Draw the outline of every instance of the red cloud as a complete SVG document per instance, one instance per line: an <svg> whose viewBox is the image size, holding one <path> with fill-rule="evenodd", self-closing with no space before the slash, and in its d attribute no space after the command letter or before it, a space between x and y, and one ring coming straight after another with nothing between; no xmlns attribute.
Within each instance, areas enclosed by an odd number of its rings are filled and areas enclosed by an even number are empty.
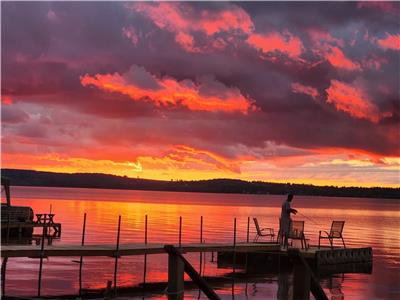
<svg viewBox="0 0 400 300"><path fill-rule="evenodd" d="M346 57L340 48L336 47L329 47L325 53L325 56L328 61L335 67L344 69L352 71L357 70L361 70L360 65L356 62L351 61L350 59Z"/></svg>
<svg viewBox="0 0 400 300"><path fill-rule="evenodd" d="M257 49L259 49L264 53L271 53L277 51L284 53L293 58L298 58L302 53L304 47L301 41L298 37L294 36L289 32L286 31L283 35L277 32L273 32L268 34L252 34L248 37L247 42L248 44Z"/></svg>
<svg viewBox="0 0 400 300"><path fill-rule="evenodd" d="M313 51L328 61L334 67L351 71L361 70L359 63L353 61L345 55L341 49L344 45L344 40L334 37L328 32L313 29L308 31L308 34L315 48Z"/></svg>
<svg viewBox="0 0 400 300"><path fill-rule="evenodd" d="M184 106L193 111L206 111L239 112L245 114L250 110L255 108L251 101L243 96L239 89L228 87L210 78L204 78L199 84L189 80L178 81L169 77L158 78L139 67L133 66L128 72L122 75L118 73L110 74L97 74L93 76L86 74L80 78L82 86L87 86L91 85L107 91L120 93L127 95L135 101L146 100L154 102L158 106Z"/></svg>
<svg viewBox="0 0 400 300"><path fill-rule="evenodd" d="M293 93L301 93L306 94L310 96L314 99L316 99L319 95L319 93L317 89L312 87L303 85L299 83L292 83L291 85Z"/></svg>
<svg viewBox="0 0 400 300"><path fill-rule="evenodd" d="M328 95L327 102L334 104L337 110L343 111L356 118L365 119L369 120L373 122L378 122L381 116L378 109L371 101L366 94L361 88L351 85L335 80L331 80L331 85L326 91Z"/></svg>
<svg viewBox="0 0 400 300"><path fill-rule="evenodd" d="M381 48L386 49L396 50L400 50L400 35L386 33L386 37L381 39L379 39L378 38L377 43Z"/></svg>
<svg viewBox="0 0 400 300"><path fill-rule="evenodd" d="M204 34L209 37L222 32L228 32L232 34L237 33L243 33L248 34L253 30L254 26L250 17L243 9L238 6L231 4L225 9L221 10L209 10L205 9L197 11L185 3L162 2L156 3L149 3L139 2L141 3L128 4L127 7L132 10L141 13L151 19L157 27L175 34L175 41L188 52L195 52L206 51L208 47L213 47L213 42L206 47L195 47L192 33L199 32Z"/></svg>

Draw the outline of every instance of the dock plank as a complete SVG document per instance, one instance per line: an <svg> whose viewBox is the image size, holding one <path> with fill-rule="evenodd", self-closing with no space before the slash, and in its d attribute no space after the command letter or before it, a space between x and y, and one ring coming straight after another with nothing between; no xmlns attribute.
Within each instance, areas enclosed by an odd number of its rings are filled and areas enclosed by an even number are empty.
<svg viewBox="0 0 400 300"><path fill-rule="evenodd" d="M221 243L205 243L203 244L197 243L185 244L180 247L176 243L174 246L181 249L181 251L185 253L190 252L205 252L228 251L235 249L236 252L272 251L280 251L280 246L277 244L255 243L238 243L235 247L231 244ZM46 246L43 252L43 256L115 256L115 245L103 245L50 245ZM120 256L154 254L160 254L165 253L164 246L166 244L153 243L155 244L147 244L134 243L130 244L121 244L118 251ZM1 253L1 257L39 257L42 255L40 246L32 245L2 245Z"/></svg>

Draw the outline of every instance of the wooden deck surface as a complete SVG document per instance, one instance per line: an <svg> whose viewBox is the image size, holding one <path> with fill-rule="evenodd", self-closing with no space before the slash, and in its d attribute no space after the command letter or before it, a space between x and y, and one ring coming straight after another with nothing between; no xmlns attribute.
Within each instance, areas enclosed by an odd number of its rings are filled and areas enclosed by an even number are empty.
<svg viewBox="0 0 400 300"><path fill-rule="evenodd" d="M43 256L115 256L115 245L87 245L83 246L79 245L46 245L43 252ZM119 256L133 255L154 254L159 254L166 253L164 249L164 244L157 244L153 243L149 244L131 243L133 244L119 244ZM1 250L1 257L40 257L42 253L39 245L2 245ZM232 244L222 243L195 243L191 244L182 244L181 247L182 252L207 252L228 251L232 251L234 248ZM236 252L274 251L281 251L280 245L268 243L238 243L235 248ZM174 246L179 248L179 245L175 244Z"/></svg>

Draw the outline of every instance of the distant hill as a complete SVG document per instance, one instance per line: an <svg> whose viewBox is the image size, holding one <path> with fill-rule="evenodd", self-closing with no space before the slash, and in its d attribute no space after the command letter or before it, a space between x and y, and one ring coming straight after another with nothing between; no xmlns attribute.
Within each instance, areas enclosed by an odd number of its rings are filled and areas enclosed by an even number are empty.
<svg viewBox="0 0 400 300"><path fill-rule="evenodd" d="M283 194L292 193L296 195L309 195L351 197L386 198L400 199L400 188L382 188L376 187L370 188L350 187L318 186L302 184L293 184L271 183L259 181L248 181L229 179L220 179L189 181L167 181L143 179L138 179L112 175L95 173L78 173L72 174L13 169L1 169L1 176L8 177L11 181L11 185L22 186L72 187L85 188L121 189L140 190L171 191L194 192L229 193L264 194Z"/></svg>

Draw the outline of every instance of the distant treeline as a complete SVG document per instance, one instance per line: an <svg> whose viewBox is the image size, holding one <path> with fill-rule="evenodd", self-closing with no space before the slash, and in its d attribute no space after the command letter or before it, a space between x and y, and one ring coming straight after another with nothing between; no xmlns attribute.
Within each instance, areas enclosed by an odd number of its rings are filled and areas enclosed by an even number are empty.
<svg viewBox="0 0 400 300"><path fill-rule="evenodd" d="M297 195L309 195L347 197L390 198L400 199L400 188L385 188L375 187L371 188L351 187L321 186L317 186L305 184L293 184L271 183L259 181L246 181L230 179L220 179L189 181L167 181L143 179L138 179L119 176L95 173L79 173L73 174L11 169L1 169L1 175L10 179L11 185L24 186L70 187L89 188L120 189L142 190L165 191L200 192L223 193L268 194L276 194L280 195L290 193Z"/></svg>

